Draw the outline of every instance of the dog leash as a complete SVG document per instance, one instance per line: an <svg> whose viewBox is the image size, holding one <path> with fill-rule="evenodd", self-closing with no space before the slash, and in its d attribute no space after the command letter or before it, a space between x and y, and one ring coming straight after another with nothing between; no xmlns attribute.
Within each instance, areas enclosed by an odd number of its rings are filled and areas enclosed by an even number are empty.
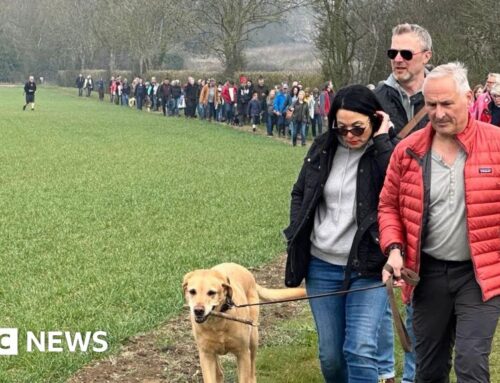
<svg viewBox="0 0 500 383"><path fill-rule="evenodd" d="M263 302L245 304L239 305L233 302L232 307L239 308L254 306L260 306L297 301L308 300L313 299L330 296L341 295L349 294L350 293L363 291L385 287L386 286L385 282L376 284L360 288L341 290L332 291L319 294L312 295L298 298L289 298L281 300L275 300Z"/></svg>
<svg viewBox="0 0 500 383"><path fill-rule="evenodd" d="M333 291L304 297L298 298L293 298L263 302L238 305L232 301L229 308L240 308L254 306L259 306L296 301L307 300L330 296L343 295L355 292L365 291L385 287L387 291L395 327L401 344L404 351L408 352L412 352L412 344L403 320L399 311L394 291L394 270L388 263L383 268L391 274L386 282L360 288ZM415 287L419 281L419 275L407 268L401 269L401 278L408 284ZM225 315L224 319L235 320L246 324L255 325L250 321Z"/></svg>
<svg viewBox="0 0 500 383"><path fill-rule="evenodd" d="M394 324L402 347L405 352L412 352L412 343L398 308L393 288L394 274L394 270L391 265L385 264L383 268L391 274L386 283L386 289L388 293ZM412 286L416 286L421 278L413 271L406 268L401 268L401 278L408 284Z"/></svg>

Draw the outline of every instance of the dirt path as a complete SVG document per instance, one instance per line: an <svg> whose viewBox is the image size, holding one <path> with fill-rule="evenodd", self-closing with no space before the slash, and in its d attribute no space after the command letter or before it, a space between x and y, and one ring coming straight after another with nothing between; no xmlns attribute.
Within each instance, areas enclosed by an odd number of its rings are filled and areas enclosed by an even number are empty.
<svg viewBox="0 0 500 383"><path fill-rule="evenodd" d="M67 381L69 383L106 383L111 382L130 383L134 382L149 383L185 383L202 382L196 347L191 332L191 327L187 312L182 315L167 322L156 330L133 337L124 344L119 354L100 361L96 361L85 367ZM260 326L261 346L267 342L272 325L281 319L293 317L304 308L303 303L288 303L286 304L266 306L261 309ZM285 257L281 256L274 263L258 268L251 269L259 284L270 287L283 287L283 281Z"/></svg>

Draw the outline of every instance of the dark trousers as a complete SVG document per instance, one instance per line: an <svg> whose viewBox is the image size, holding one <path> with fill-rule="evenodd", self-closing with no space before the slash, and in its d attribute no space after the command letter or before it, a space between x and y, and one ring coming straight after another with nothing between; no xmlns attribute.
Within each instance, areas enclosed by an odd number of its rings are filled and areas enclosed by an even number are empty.
<svg viewBox="0 0 500 383"><path fill-rule="evenodd" d="M212 101L212 103L208 102L207 107L205 109L206 116L210 122L212 119L216 119L216 112L215 105Z"/></svg>
<svg viewBox="0 0 500 383"><path fill-rule="evenodd" d="M194 118L195 117L197 102L196 104L196 100L192 99L186 99L186 105L185 112L185 116L188 117Z"/></svg>
<svg viewBox="0 0 500 383"><path fill-rule="evenodd" d="M448 383L452 360L453 346L455 349L455 370L458 383L489 382L489 357L492 341L500 313L500 295L483 303L480 288L476 281L472 261L463 262L441 261L426 255L422 255L420 275L421 279L415 290L413 298L414 315L413 322L416 341L416 356L417 374L415 383Z"/></svg>

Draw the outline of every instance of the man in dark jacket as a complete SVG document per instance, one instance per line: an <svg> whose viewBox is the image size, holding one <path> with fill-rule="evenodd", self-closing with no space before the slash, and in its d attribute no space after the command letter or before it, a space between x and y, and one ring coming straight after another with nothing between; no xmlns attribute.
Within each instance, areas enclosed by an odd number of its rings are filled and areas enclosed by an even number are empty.
<svg viewBox="0 0 500 383"><path fill-rule="evenodd" d="M162 102L162 108L164 116L171 115L172 112L171 109L172 92L171 89L170 80L168 79L164 79L162 84L159 89L159 94L161 98Z"/></svg>
<svg viewBox="0 0 500 383"><path fill-rule="evenodd" d="M101 77L96 83L99 96L99 101L101 101L102 102L104 100L105 86L103 78Z"/></svg>
<svg viewBox="0 0 500 383"><path fill-rule="evenodd" d="M248 105L252 97L252 90L248 85L250 82L247 83L245 78L245 81L241 83L238 89L238 95L237 97L238 101L237 108L239 120L239 127L247 123L248 117L247 119L248 113Z"/></svg>
<svg viewBox="0 0 500 383"><path fill-rule="evenodd" d="M35 100L36 84L34 81L34 76L29 76L29 80L25 83L24 90L24 91L26 98L26 102L24 106L23 107L23 111L25 110L28 104L31 104L31 110L34 111L35 105Z"/></svg>
<svg viewBox="0 0 500 383"><path fill-rule="evenodd" d="M142 110L143 103L147 92L147 90L142 78L139 78L139 81L135 88L134 95L136 99L136 106L138 110Z"/></svg>
<svg viewBox="0 0 500 383"><path fill-rule="evenodd" d="M184 90L186 106L185 111L185 118L195 118L195 116L197 105L198 98L197 97L198 91L198 87L193 77L188 77L188 82Z"/></svg>
<svg viewBox="0 0 500 383"><path fill-rule="evenodd" d="M78 89L78 95L81 97L83 95L83 91L85 80L85 79L81 73L80 73L75 82Z"/></svg>
<svg viewBox="0 0 500 383"><path fill-rule="evenodd" d="M432 57L432 40L427 30L416 24L400 24L394 28L390 48L387 53L391 61L392 73L385 82L376 88L375 92L385 111L389 114L396 133L399 133L402 129L424 105L424 99L421 91L426 72L426 65ZM420 129L426 125L428 118L424 117L414 130Z"/></svg>
<svg viewBox="0 0 500 383"><path fill-rule="evenodd" d="M267 86L264 82L264 79L261 75L258 79L258 83L255 87L254 92L257 92L258 96L258 98L261 104L262 116L262 121L267 121L267 108L266 99L269 93L269 90Z"/></svg>
<svg viewBox="0 0 500 383"><path fill-rule="evenodd" d="M180 85L180 81L175 79L172 83L171 91L172 93L172 115L177 116L179 116L179 101L181 97L182 93L182 89Z"/></svg>
<svg viewBox="0 0 500 383"><path fill-rule="evenodd" d="M390 48L387 53L391 61L392 72L386 81L375 89L375 93L394 125L395 132L399 133L402 129L424 106L424 100L422 89L426 73L426 65L432 56L432 40L427 30L416 24L401 24L394 27ZM407 352L405 357L402 383L413 383L415 375L415 356L414 352ZM412 318L413 318L411 305L407 305L406 325L410 338L414 341ZM423 128L429 120L426 115L416 126L413 131Z"/></svg>

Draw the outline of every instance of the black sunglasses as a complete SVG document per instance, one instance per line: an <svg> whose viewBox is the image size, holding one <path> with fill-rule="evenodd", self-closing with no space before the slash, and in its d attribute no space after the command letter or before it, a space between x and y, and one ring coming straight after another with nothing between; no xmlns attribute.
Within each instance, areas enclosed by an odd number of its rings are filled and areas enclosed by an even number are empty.
<svg viewBox="0 0 500 383"><path fill-rule="evenodd" d="M364 127L353 127L349 129L347 128L339 128L335 127L337 128L333 128L333 132L340 136L347 136L349 132L350 133L354 136L358 137L363 135L364 132L366 128Z"/></svg>
<svg viewBox="0 0 500 383"><path fill-rule="evenodd" d="M390 49L387 51L387 55L391 60L395 59L398 54L399 53L403 59L408 61L412 60L413 56L427 51L424 51L413 53L412 51L403 49L403 50Z"/></svg>

